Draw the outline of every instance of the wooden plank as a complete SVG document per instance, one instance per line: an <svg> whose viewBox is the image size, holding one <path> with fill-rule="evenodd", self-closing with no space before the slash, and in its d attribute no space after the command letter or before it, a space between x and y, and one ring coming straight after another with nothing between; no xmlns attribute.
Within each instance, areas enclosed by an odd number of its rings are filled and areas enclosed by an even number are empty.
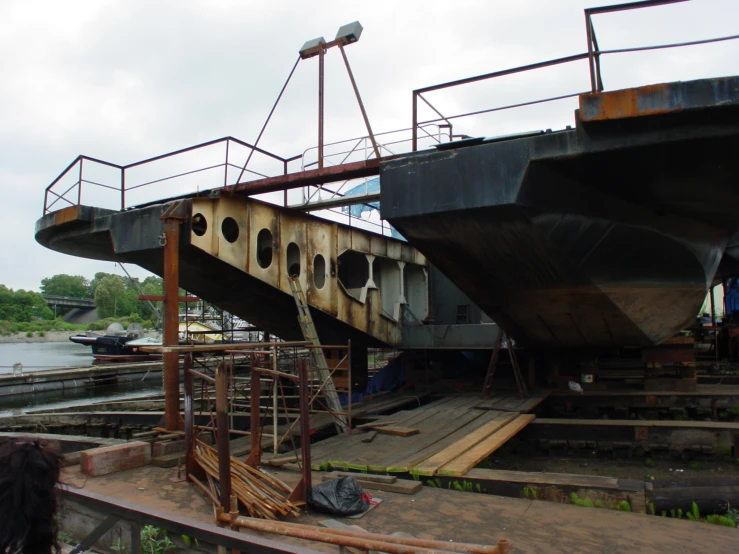
<svg viewBox="0 0 739 554"><path fill-rule="evenodd" d="M537 417L532 414L518 415L518 417L449 463L439 469L438 474L461 476L474 467L491 454Z"/></svg>
<svg viewBox="0 0 739 554"><path fill-rule="evenodd" d="M393 484L376 482L367 480L357 479L358 483L364 488L372 490L377 490L411 495L416 493L423 487L423 483L416 481L400 480ZM323 482L334 479L327 475L322 475L321 477Z"/></svg>
<svg viewBox="0 0 739 554"><path fill-rule="evenodd" d="M571 474L564 474L541 472L528 472L482 469L473 468L465 474L465 478L493 481L511 482L524 484L569 486L587 488L607 489L620 490L618 479L609 477Z"/></svg>
<svg viewBox="0 0 739 554"><path fill-rule="evenodd" d="M439 469L490 436L497 431L515 419L518 414L506 413L502 413L463 438L450 445L417 466L414 471L420 475L431 476L435 475Z"/></svg>
<svg viewBox="0 0 739 554"><path fill-rule="evenodd" d="M394 425L399 422L395 419L391 421L390 420L386 421L377 421L364 424L356 426L356 429L370 429L390 425Z"/></svg>
<svg viewBox="0 0 739 554"><path fill-rule="evenodd" d="M408 442L407 448L397 449L388 456L376 462L378 467L372 466L373 471L384 467L385 471L402 473L407 471L416 463L420 456L420 452L426 453L423 460L444 447L437 444L450 435L467 426L477 422L479 418L485 418L489 417L487 412L456 411L442 415L442 419L438 420L438 427L434 430Z"/></svg>
<svg viewBox="0 0 739 554"><path fill-rule="evenodd" d="M364 443L371 443L375 438L378 434L378 432L376 431L372 431L368 433L360 440Z"/></svg>
<svg viewBox="0 0 739 554"><path fill-rule="evenodd" d="M406 437L414 435L419 434L419 429L415 428L411 428L396 426L384 426L376 429L377 432L381 434L388 434L397 436Z"/></svg>
<svg viewBox="0 0 739 554"><path fill-rule="evenodd" d="M557 419L544 418L535 420L535 424L550 425L593 426L614 426L637 427L653 427L692 428L730 430L739 430L739 422L696 421L649 420L606 420L598 419L594 420L582 419Z"/></svg>
<svg viewBox="0 0 739 554"><path fill-rule="evenodd" d="M353 477L359 480L366 481L370 481L391 484L397 482L397 477L393 476L383 475L357 474L359 473L347 472L335 471L330 473L325 474L327 477L330 476L334 478L342 477L344 476Z"/></svg>
<svg viewBox="0 0 739 554"><path fill-rule="evenodd" d="M396 463L393 466L407 472L414 471L414 468L435 454L468 435L480 426L494 419L500 412L495 411L484 413L479 417L460 427L448 435L425 448L416 452Z"/></svg>

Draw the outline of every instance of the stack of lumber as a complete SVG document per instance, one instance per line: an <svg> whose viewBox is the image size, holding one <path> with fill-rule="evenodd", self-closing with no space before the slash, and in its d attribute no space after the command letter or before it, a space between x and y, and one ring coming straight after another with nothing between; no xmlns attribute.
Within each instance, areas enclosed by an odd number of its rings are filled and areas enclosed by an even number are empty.
<svg viewBox="0 0 739 554"><path fill-rule="evenodd" d="M300 513L297 507L287 500L292 490L284 483L276 478L251 467L231 456L231 489L251 517L274 520L281 516L293 515L297 517ZM217 451L198 440L195 451L195 460L206 473L212 489L216 488L213 483L218 480L219 475Z"/></svg>

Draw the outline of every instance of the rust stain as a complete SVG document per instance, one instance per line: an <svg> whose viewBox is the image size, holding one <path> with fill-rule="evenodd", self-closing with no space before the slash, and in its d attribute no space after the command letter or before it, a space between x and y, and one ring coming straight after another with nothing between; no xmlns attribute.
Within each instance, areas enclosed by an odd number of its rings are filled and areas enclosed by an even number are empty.
<svg viewBox="0 0 739 554"><path fill-rule="evenodd" d="M605 92L580 95L579 102L582 121L592 121L618 119L664 114L680 110L666 108L669 91L667 84L663 83L636 88Z"/></svg>
<svg viewBox="0 0 739 554"><path fill-rule="evenodd" d="M53 212L54 220L54 225L59 225L71 222L80 219L80 206L72 206L64 208L57 211Z"/></svg>

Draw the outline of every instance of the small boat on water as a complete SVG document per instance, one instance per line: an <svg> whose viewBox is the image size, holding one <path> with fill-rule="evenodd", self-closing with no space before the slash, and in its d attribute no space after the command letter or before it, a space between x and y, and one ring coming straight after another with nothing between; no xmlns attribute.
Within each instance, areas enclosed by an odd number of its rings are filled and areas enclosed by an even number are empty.
<svg viewBox="0 0 739 554"><path fill-rule="evenodd" d="M160 354L144 352L140 350L140 346L157 346L162 345L162 337L146 337L142 326L137 323L131 323L126 331L120 323L113 323L108 327L104 336L87 333L80 334L69 337L69 341L79 344L91 346L94 359L102 361L117 362L142 361L161 358Z"/></svg>
<svg viewBox="0 0 739 554"><path fill-rule="evenodd" d="M143 327L138 323L131 323L125 331L121 323L113 323L107 329L104 336L88 333L82 333L69 337L70 341L79 344L91 346L94 359L109 362L119 362L144 361L154 359L161 359L161 354L140 351L140 346L161 346L163 342L161 334L155 337L146 337ZM228 342L234 342L224 336L223 331L215 325L196 320L191 316L181 315L179 326L179 344L210 344Z"/></svg>

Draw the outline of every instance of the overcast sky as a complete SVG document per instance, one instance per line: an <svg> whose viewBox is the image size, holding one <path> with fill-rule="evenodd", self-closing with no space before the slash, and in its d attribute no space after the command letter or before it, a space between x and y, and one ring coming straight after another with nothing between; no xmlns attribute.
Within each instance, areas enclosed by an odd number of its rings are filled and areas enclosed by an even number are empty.
<svg viewBox="0 0 739 554"><path fill-rule="evenodd" d="M38 289L41 278L58 273L81 274L91 278L96 271L119 271L110 264L61 255L39 246L34 239L34 224L41 215L44 188L79 154L124 164L226 135L253 142L304 41L321 35L331 41L340 25L359 19L365 29L360 41L346 49L375 133L411 126L411 90L427 85L582 52L586 49L583 8L614 3L595 0L350 1L346 0L253 2L245 0L110 1L0 0L0 182L3 222L0 238L0 282L12 288ZM687 3L595 17L600 47L605 49L702 39L739 33L739 0L694 0ZM711 45L606 57L603 62L606 90L676 80L739 74L739 40ZM579 63L427 96L446 115L586 90L589 86L586 64ZM286 157L302 153L316 144L317 59L302 61L260 146ZM575 99L491 116L457 120L454 132L490 136L571 124ZM332 142L365 134L338 50L327 55L326 142ZM213 184L198 182L200 189Z"/></svg>

